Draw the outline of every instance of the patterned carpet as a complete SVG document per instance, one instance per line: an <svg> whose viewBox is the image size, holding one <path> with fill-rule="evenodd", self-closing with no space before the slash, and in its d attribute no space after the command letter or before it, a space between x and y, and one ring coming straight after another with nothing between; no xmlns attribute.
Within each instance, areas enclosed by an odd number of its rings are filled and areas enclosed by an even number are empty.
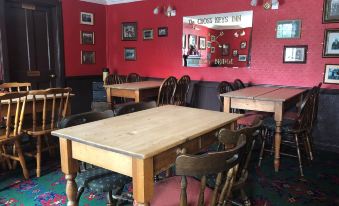
<svg viewBox="0 0 339 206"><path fill-rule="evenodd" d="M296 159L283 157L281 169L279 173L274 173L272 164L273 160L272 157L265 158L261 168L256 167L254 163L256 163L258 155L254 154L253 164L251 167L251 174L247 188L247 193L251 200L253 205L258 206L307 206L334 206L339 205L339 159L338 154L326 152L320 152L316 156L317 158L309 165L305 165L305 178L301 179L299 177L298 165ZM58 165L55 164L44 170L42 178L33 178L27 181L23 180L20 171L14 171L0 174L0 205L11 206L35 206L66 205L65 186L65 180L63 175L60 170ZM101 194L97 194L86 190L80 201L80 206L90 206L105 205L105 196ZM131 185L127 185L124 191L131 190ZM34 175L34 170L32 170L32 178Z"/></svg>

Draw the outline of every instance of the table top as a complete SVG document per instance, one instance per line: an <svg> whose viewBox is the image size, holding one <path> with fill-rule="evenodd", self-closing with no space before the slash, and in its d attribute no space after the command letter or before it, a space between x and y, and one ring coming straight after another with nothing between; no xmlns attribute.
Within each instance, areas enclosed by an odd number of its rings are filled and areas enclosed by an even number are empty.
<svg viewBox="0 0 339 206"><path fill-rule="evenodd" d="M104 86L105 88L118 89L135 90L140 90L147 89L158 88L161 86L162 82L163 81L142 81L140 82L125 83L121 84L105 85Z"/></svg>
<svg viewBox="0 0 339 206"><path fill-rule="evenodd" d="M222 94L219 96L227 97L243 99L250 99L268 101L276 101L283 102L288 100L306 91L306 89L289 88L285 87L270 87L255 86L251 87L247 87L243 89L238 90Z"/></svg>
<svg viewBox="0 0 339 206"><path fill-rule="evenodd" d="M167 105L125 115L110 118L64 129L53 131L52 135L93 146L109 151L120 153L141 159L152 157L176 146L226 125L243 116L239 114L228 114L221 112L199 109L171 105Z"/></svg>

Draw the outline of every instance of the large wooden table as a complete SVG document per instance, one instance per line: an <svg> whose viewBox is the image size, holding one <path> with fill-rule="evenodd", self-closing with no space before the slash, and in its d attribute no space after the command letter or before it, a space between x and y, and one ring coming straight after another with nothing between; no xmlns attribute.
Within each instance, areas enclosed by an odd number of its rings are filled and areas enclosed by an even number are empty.
<svg viewBox="0 0 339 206"><path fill-rule="evenodd" d="M107 102L111 102L112 97L117 97L130 98L135 100L135 102L139 102L149 97L154 97L158 95L158 92L160 87L162 83L161 81L144 81L140 82L126 83L121 84L107 85L103 85L106 90L107 98Z"/></svg>
<svg viewBox="0 0 339 206"><path fill-rule="evenodd" d="M154 175L169 168L175 161L177 155L176 152L178 148L186 148L189 153L195 153L217 141L216 132L222 127L229 126L237 119L242 116L238 114L227 114L219 112L176 106L171 105L159 107L90 123L60 130L53 131L52 135L58 136L60 140L61 165L67 181L66 192L68 199L68 205L77 205L76 200L77 187L74 180L78 170L77 160L79 160L117 172L129 176L133 178L133 196L139 205L148 205L153 195L154 180Z"/></svg>
<svg viewBox="0 0 339 206"><path fill-rule="evenodd" d="M231 109L232 108L259 111L270 112L274 113L274 119L276 123L275 138L275 154L274 163L275 171L279 171L280 161L280 155L281 133L281 128L283 116L284 111L292 105L302 100L302 95L305 91L305 89L286 88L272 87L264 87L257 86L253 87L249 87L231 92L226 93L221 95L224 99L224 112L230 113Z"/></svg>

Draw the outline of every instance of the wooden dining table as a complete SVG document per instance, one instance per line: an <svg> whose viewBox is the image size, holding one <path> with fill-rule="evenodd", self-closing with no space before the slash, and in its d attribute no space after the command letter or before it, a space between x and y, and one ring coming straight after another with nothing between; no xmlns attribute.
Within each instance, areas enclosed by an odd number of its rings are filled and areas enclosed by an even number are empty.
<svg viewBox="0 0 339 206"><path fill-rule="evenodd" d="M133 181L133 196L138 205L148 205L154 195L154 175L169 168L174 163L177 156L177 150L185 148L189 154L195 154L218 140L216 136L218 130L223 127L229 127L243 115L237 114L227 114L220 112L178 106L168 105L98 121L69 128L53 131L52 135L59 137L60 141L61 165L67 181L66 188L66 192L69 206L79 205L76 201L77 187L75 180L77 174L78 168L77 160L82 161L132 177Z"/></svg>
<svg viewBox="0 0 339 206"><path fill-rule="evenodd" d="M139 102L144 100L150 97L156 97L158 94L159 89L162 83L161 81L140 81L142 82L137 82L127 83L108 85L104 85L105 90L106 88L107 102L111 103L112 99L112 97L115 97L130 98L135 100L135 102Z"/></svg>
<svg viewBox="0 0 339 206"><path fill-rule="evenodd" d="M274 165L275 171L278 171L280 166L280 156L281 134L281 129L284 111L297 103L302 101L302 97L306 89L295 88L281 87L272 87L254 86L222 94L220 96L224 98L224 112L229 113L231 112L231 109L237 109L250 110L257 111L270 112L274 114L274 119L276 124L275 135L275 152Z"/></svg>

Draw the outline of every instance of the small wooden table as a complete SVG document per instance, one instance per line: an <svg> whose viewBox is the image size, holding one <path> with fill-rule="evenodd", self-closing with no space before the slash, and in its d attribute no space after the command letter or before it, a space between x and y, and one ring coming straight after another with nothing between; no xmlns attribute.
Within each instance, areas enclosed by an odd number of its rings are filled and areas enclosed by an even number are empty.
<svg viewBox="0 0 339 206"><path fill-rule="evenodd" d="M274 163L275 171L279 171L280 161L280 155L281 133L281 127L283 118L283 114L286 108L299 101L302 102L302 94L307 90L303 89L288 88L270 87L265 87L256 86L252 87L249 87L231 92L225 93L220 95L224 98L224 112L229 113L231 108L259 111L270 112L274 113L274 119L276 123L275 140L275 154Z"/></svg>
<svg viewBox="0 0 339 206"><path fill-rule="evenodd" d="M153 196L154 180L154 175L169 168L175 161L177 155L176 152L178 148L186 148L188 153L195 153L217 141L216 133L221 127L230 126L235 121L243 115L236 114L227 114L220 112L211 111L178 106L168 105L98 121L69 128L53 131L52 135L59 137L60 141L61 165L67 181L66 188L66 192L68 199L68 205L79 205L76 201L77 186L74 180L78 170L77 160L79 160L123 174L133 178L133 195L135 200L141 205L148 205Z"/></svg>
<svg viewBox="0 0 339 206"><path fill-rule="evenodd" d="M162 83L161 81L144 81L140 82L126 83L120 84L108 85L104 85L104 86L106 90L107 98L107 102L111 103L111 99L112 97L116 97L131 98L135 100L135 102L139 102L149 97L154 97L158 95L158 92L160 87Z"/></svg>

